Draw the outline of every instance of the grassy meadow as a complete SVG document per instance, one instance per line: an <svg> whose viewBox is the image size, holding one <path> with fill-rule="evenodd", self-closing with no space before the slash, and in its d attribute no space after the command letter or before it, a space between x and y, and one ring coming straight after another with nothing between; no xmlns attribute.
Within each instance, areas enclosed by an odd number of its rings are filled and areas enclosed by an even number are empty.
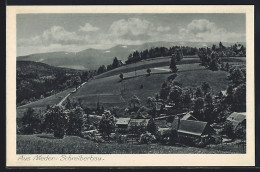
<svg viewBox="0 0 260 172"><path fill-rule="evenodd" d="M178 70L178 75L175 79L175 81L177 81L181 83L184 89L185 88L191 88L195 90L198 86L201 86L203 82L208 82L212 89L213 88L213 93L218 93L219 91L227 89L228 85L228 82L227 77L229 73L225 71L212 71L207 69L203 66L202 66L198 63L194 63L196 64L192 64L180 65L178 66L179 72Z"/></svg>
<svg viewBox="0 0 260 172"><path fill-rule="evenodd" d="M225 149L226 145L222 148L200 148L181 146L170 146L158 144L130 144L132 143L121 144L114 142L113 144L109 143L98 143L78 137L74 136L67 136L62 139L58 139L54 138L51 134L38 134L33 135L17 135L17 154L148 154L146 153L153 154L219 154L238 153L236 149ZM225 150L227 151L220 151Z"/></svg>
<svg viewBox="0 0 260 172"><path fill-rule="evenodd" d="M100 101L105 108L114 106L118 106L123 108L126 107L128 101L133 95L137 95L141 99L141 103L144 104L148 96L154 96L160 89L162 84L172 73L169 72L169 67L170 57L161 57L141 61L137 63L126 65L120 67L96 76L93 80L91 80L75 93L68 97L71 99L78 99L82 101L82 103L89 107L95 107L99 96ZM199 65L199 57L185 57L179 62L177 62L178 71L175 80L181 83L184 88L190 88L194 89L199 86L204 82L208 82L213 90L213 92L218 92L226 89L228 82L227 80L228 72L222 71L213 71L205 69L205 67ZM42 111L49 105L53 105L59 102L69 93L73 90L73 88L31 103L21 106L17 108L17 118L21 118L25 111L30 107L34 108L35 111ZM246 57L226 57L221 60L233 66L245 67ZM124 73L124 80L120 82L119 74ZM151 75L147 76L146 68L151 68ZM142 84L144 88L140 88Z"/></svg>
<svg viewBox="0 0 260 172"><path fill-rule="evenodd" d="M71 88L56 94L36 101L19 107L17 107L17 118L21 118L23 115L25 111L27 111L28 108L32 108L36 111L46 110L47 105L53 105L58 103L68 94L75 89L73 88Z"/></svg>
<svg viewBox="0 0 260 172"><path fill-rule="evenodd" d="M145 70L145 72L147 68L153 68L165 66L169 66L170 62L170 57L157 57L159 58L154 58L146 60L143 60L139 62L122 66L118 68L112 70L101 74L95 77L97 78L97 79L115 75L119 75L121 73L126 73L135 71L135 69L138 70ZM191 58L185 57L187 58L184 58L180 61L176 63L180 65L182 64L199 63L199 58Z"/></svg>
<svg viewBox="0 0 260 172"><path fill-rule="evenodd" d="M151 74L149 77L147 74L146 69L138 70L137 69L135 77L135 70L124 74L124 80L120 82L119 73L112 76L107 77L103 78L97 78L93 80L85 85L79 90L74 94L70 96L70 99L79 99L88 106L92 107L96 107L97 100L97 96L100 95L100 102L102 102L101 98L113 95L116 97L111 97L110 101L102 103L105 108L121 103L119 107L122 107L130 100L133 95L137 95L141 99L141 103L144 104L148 96L155 96L155 93L158 93L160 89L162 84L168 77L172 75L167 64L167 66L163 66L151 68ZM188 89L190 88L195 89L199 86L204 82L208 82L213 90L213 92L218 92L227 88L228 84L227 75L228 77L228 72L222 71L214 71L208 70L204 67L197 63L191 63L189 64L185 64L177 65L178 69L177 76L174 80L181 83L183 87ZM142 84L143 88L140 88Z"/></svg>
<svg viewBox="0 0 260 172"><path fill-rule="evenodd" d="M133 95L137 95L141 99L141 103L145 103L148 96L154 96L156 92L160 90L162 82L166 80L172 73L164 73L162 74L154 74L152 73L149 77L145 74L141 74L140 76L134 77L130 77L131 74L128 74L129 78L124 79L121 83L119 76L116 75L100 79L95 79L85 85L79 90L68 98L73 99L81 99L82 103L87 105L96 107L97 100L97 96L100 96L100 101L105 108L110 106L114 104L114 105L119 106L118 103L122 103L122 105L126 105L126 103ZM143 71L137 71L138 75ZM139 86L143 85L142 90Z"/></svg>

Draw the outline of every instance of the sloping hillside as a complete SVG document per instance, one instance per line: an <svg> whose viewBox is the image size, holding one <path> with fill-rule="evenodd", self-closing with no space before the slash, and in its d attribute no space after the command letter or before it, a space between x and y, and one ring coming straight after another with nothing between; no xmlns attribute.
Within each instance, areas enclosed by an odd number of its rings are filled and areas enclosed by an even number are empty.
<svg viewBox="0 0 260 172"><path fill-rule="evenodd" d="M17 102L18 106L28 103L28 101L34 101L40 98L52 95L51 91L52 92L58 92L62 90L67 88L69 85L68 81L72 79L79 71L71 69L61 68L50 66L46 64L38 62L24 61L17 61L17 79L16 77L17 83Z"/></svg>
<svg viewBox="0 0 260 172"><path fill-rule="evenodd" d="M127 107L127 103L133 95L137 95L141 99L141 103L144 105L146 103L147 97L152 96L159 92L162 84L168 77L173 74L169 71L169 58L154 59L154 60L139 62L139 63L123 66L97 76L76 93L69 98L74 99L80 99L86 106L91 107L96 107L97 102L99 97L100 103L106 108L114 106L120 106L121 109ZM213 71L209 70L202 66L198 63L198 59L188 59L183 58L177 66L178 68L177 76L174 80L181 83L184 89L190 89L190 88L194 90L198 87L204 82L209 83L214 93L218 93L219 91L227 89L228 83L227 76L229 72L221 71ZM110 96L114 95L110 102L102 102L102 97ZM120 82L119 74L123 72L124 80ZM152 75L148 76L146 70L149 66ZM117 101L113 102L115 98ZM137 69L135 72L135 68Z"/></svg>

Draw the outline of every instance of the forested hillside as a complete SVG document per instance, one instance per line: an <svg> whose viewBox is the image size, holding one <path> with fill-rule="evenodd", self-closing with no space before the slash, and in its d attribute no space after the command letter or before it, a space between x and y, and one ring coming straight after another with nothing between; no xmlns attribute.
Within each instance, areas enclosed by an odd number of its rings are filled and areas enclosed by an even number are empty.
<svg viewBox="0 0 260 172"><path fill-rule="evenodd" d="M17 61L17 106L21 105L46 97L70 87L74 86L77 83L75 82L77 78L81 80L86 80L89 72L83 72L83 71L64 68L53 67L43 63L38 62L24 61Z"/></svg>

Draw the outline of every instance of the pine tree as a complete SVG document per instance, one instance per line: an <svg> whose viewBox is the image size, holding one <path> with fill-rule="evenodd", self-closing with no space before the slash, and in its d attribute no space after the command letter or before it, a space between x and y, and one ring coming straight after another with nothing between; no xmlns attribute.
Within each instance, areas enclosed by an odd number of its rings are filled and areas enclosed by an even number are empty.
<svg viewBox="0 0 260 172"><path fill-rule="evenodd" d="M170 64L170 67L169 67L173 73L176 73L178 70L176 65L176 61L174 56L172 56Z"/></svg>

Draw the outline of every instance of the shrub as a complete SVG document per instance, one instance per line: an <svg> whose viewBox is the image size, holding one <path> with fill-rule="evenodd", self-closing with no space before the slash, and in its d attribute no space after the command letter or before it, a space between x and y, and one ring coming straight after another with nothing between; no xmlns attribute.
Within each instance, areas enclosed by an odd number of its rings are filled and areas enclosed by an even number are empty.
<svg viewBox="0 0 260 172"><path fill-rule="evenodd" d="M94 141L100 143L104 143L106 141L100 136L95 136L92 141Z"/></svg>
<svg viewBox="0 0 260 172"><path fill-rule="evenodd" d="M151 70L149 67L147 70L148 76L150 76Z"/></svg>
<svg viewBox="0 0 260 172"><path fill-rule="evenodd" d="M153 120L152 118L148 123L147 128L148 132L153 133L151 134L156 134L157 132L157 127L154 121Z"/></svg>
<svg viewBox="0 0 260 172"><path fill-rule="evenodd" d="M114 117L110 112L106 112L106 113L102 115L102 119L100 120L99 127L100 132L109 139L109 137L112 132L113 130L114 132L115 124Z"/></svg>
<svg viewBox="0 0 260 172"><path fill-rule="evenodd" d="M157 140L163 144L170 145L175 144L177 140L177 132L169 129L169 130L166 131L161 134L159 132L157 135Z"/></svg>
<svg viewBox="0 0 260 172"><path fill-rule="evenodd" d="M74 109L70 110L70 113L68 113L69 118L68 121L67 134L70 135L81 136L82 129L83 127L83 114L84 112L82 108L81 107L77 107Z"/></svg>
<svg viewBox="0 0 260 172"><path fill-rule="evenodd" d="M24 114L21 121L22 121L22 125L19 129L18 127L20 133L23 134L29 134L40 133L41 131L41 127L43 119L42 116L41 116L35 112L33 108L28 108L28 109Z"/></svg>
<svg viewBox="0 0 260 172"><path fill-rule="evenodd" d="M232 123L228 121L224 124L223 132L222 133L227 135L229 137L233 139L235 136L235 135Z"/></svg>
<svg viewBox="0 0 260 172"><path fill-rule="evenodd" d="M54 132L54 137L61 138L63 138L65 134L65 132L67 125L68 121L68 117L67 113L64 108L65 107L61 106L55 105L47 110L45 121L46 127L47 128L50 130Z"/></svg>
<svg viewBox="0 0 260 172"><path fill-rule="evenodd" d="M238 125L235 130L234 132L236 137L237 138L242 139L246 139L246 127L241 125Z"/></svg>
<svg viewBox="0 0 260 172"><path fill-rule="evenodd" d="M195 142L195 146L201 148L206 146L204 142L200 141L201 142Z"/></svg>
<svg viewBox="0 0 260 172"><path fill-rule="evenodd" d="M117 136L116 134L116 139L117 143L125 143L127 140L127 135L119 134Z"/></svg>
<svg viewBox="0 0 260 172"><path fill-rule="evenodd" d="M139 141L139 143L144 144L149 144L153 142L155 142L156 138L155 136L148 132L147 132L143 134L141 134Z"/></svg>

